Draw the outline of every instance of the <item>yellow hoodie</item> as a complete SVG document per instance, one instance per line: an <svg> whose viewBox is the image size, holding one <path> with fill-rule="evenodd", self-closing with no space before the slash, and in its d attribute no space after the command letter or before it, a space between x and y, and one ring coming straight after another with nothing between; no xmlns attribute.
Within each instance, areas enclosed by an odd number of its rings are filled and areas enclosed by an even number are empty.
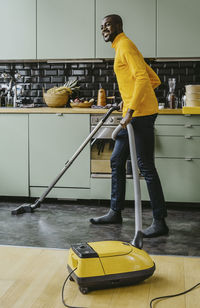
<svg viewBox="0 0 200 308"><path fill-rule="evenodd" d="M132 41L122 32L116 36L112 44L112 46L115 50L114 71L116 75L120 93L123 101L123 118L129 108L134 110L133 116L144 116L154 114L158 112L158 104L157 99L155 95L154 89L161 84L159 77L157 75L145 61L142 55Z"/></svg>

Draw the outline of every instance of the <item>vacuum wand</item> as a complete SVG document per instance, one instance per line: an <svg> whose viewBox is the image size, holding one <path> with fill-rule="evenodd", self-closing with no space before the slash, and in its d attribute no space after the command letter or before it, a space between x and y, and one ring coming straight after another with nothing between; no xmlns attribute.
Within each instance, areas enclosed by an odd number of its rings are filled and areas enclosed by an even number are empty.
<svg viewBox="0 0 200 308"><path fill-rule="evenodd" d="M135 204L135 235L132 244L136 247L141 249L143 245L142 221L142 215L141 196L140 181L139 176L137 160L134 131L131 123L130 122L127 126L129 142L130 153L133 177L134 192ZM115 140L118 134L122 128L121 124L116 127L117 128L113 131L112 138Z"/></svg>
<svg viewBox="0 0 200 308"><path fill-rule="evenodd" d="M119 108L116 104L116 106L111 107L108 111L99 122L97 125L88 136L71 158L71 159L66 162L65 165L58 175L54 180L48 187L46 191L44 192L40 198L35 201L36 202L32 204L28 203L25 203L21 205L13 210L11 212L12 215L17 215L25 213L30 213L34 212L35 209L40 207L41 204L45 198L56 184L66 171L72 164L74 161L83 150L90 141L92 138L107 119L114 110L119 110Z"/></svg>

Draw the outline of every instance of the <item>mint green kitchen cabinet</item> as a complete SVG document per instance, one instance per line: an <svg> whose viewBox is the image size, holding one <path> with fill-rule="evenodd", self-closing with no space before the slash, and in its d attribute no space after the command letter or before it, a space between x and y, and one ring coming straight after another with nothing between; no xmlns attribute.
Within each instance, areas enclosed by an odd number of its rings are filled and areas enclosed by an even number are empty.
<svg viewBox="0 0 200 308"><path fill-rule="evenodd" d="M157 57L199 57L200 53L200 42L199 38L200 20L199 16L200 6L200 1L198 0L157 0Z"/></svg>
<svg viewBox="0 0 200 308"><path fill-rule="evenodd" d="M156 0L131 0L133 1L125 0L124 1L118 0L97 0L96 3L96 58L114 58L114 51L111 47L111 43L105 43L101 34L101 25L103 17L110 14L117 14L121 16L123 20L124 24L124 31L127 36L135 43L138 48L142 53L144 57L155 57L156 47L156 31L155 33L156 25Z"/></svg>
<svg viewBox="0 0 200 308"><path fill-rule="evenodd" d="M200 116L187 116L181 115L177 116L169 115L159 115L155 127L155 160L157 168L161 181L166 201L177 202L200 202L200 192L199 187L200 175L199 171L200 165Z"/></svg>
<svg viewBox="0 0 200 308"><path fill-rule="evenodd" d="M28 115L19 114L0 114L0 176L0 196L29 196L29 181L28 177L29 173L28 168Z"/></svg>
<svg viewBox="0 0 200 308"><path fill-rule="evenodd" d="M1 34L0 60L13 60L36 59L36 0L0 0L1 14L0 22Z"/></svg>
<svg viewBox="0 0 200 308"><path fill-rule="evenodd" d="M63 114L49 113L30 113L24 114L20 113L0 113L0 140L1 150L0 173L0 196L23 196L38 197L42 194L63 168L66 163L78 149L90 132L90 114L75 114L69 113ZM166 201L171 202L200 202L200 191L199 187L200 179L200 115L187 116L183 115L163 115L159 114L156 121L155 128L155 161L162 185ZM48 197L54 198L79 199L100 199L109 200L111 192L111 178L96 178L91 175L91 167L90 165L91 151L89 143L49 194ZM126 188L126 200L134 200L134 189L132 179L128 178ZM145 179L141 177L141 184L142 200L149 200Z"/></svg>
<svg viewBox="0 0 200 308"><path fill-rule="evenodd" d="M94 16L94 0L53 0L37 0L37 59L59 59L74 58L72 59L81 58L94 58L94 33L95 29Z"/></svg>
<svg viewBox="0 0 200 308"><path fill-rule="evenodd" d="M89 114L31 114L29 120L29 135L30 157L30 189L34 192L32 196L39 196L42 191L51 183L63 168L65 164L72 156L89 134L90 130L89 123ZM89 143L58 182L53 190L48 197L53 197L78 198L80 195L80 191L82 191L82 198L87 197L87 192L90 186L90 147Z"/></svg>
<svg viewBox="0 0 200 308"><path fill-rule="evenodd" d="M200 203L200 188L199 190L200 177L200 116L168 115L158 115L155 127L155 162L162 185L166 202L188 202ZM106 179L91 178L91 199L110 199L111 191L111 179ZM134 200L134 189L132 179L126 179L126 200ZM145 180L142 176L140 180L142 201L143 200L148 202L149 198Z"/></svg>
<svg viewBox="0 0 200 308"><path fill-rule="evenodd" d="M164 158L166 159L158 158L156 160L157 169L159 173L164 193L166 201L171 202L195 202L200 203L200 191L199 186L200 176L199 172L200 168L200 159L192 159L190 158L180 159Z"/></svg>

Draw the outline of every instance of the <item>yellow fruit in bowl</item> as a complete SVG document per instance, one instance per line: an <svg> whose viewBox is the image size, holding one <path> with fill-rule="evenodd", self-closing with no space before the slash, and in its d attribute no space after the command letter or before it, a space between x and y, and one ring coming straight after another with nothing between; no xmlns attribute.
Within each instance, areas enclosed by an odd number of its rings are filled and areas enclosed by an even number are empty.
<svg viewBox="0 0 200 308"><path fill-rule="evenodd" d="M73 101L71 99L70 106L73 108L90 108L94 102L94 99L89 100L91 101L85 100L81 100L83 99L79 100L78 98Z"/></svg>

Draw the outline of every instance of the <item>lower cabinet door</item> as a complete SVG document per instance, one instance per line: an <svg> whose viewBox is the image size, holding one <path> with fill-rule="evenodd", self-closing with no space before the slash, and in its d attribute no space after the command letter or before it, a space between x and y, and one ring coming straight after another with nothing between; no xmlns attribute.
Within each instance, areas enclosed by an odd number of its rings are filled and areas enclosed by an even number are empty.
<svg viewBox="0 0 200 308"><path fill-rule="evenodd" d="M157 168L161 181L166 201L177 202L200 202L200 191L199 187L200 179L200 159L186 159L160 158L156 158L156 164Z"/></svg>
<svg viewBox="0 0 200 308"><path fill-rule="evenodd" d="M28 170L28 115L22 114L0 114L0 179L0 196L29 196Z"/></svg>
<svg viewBox="0 0 200 308"><path fill-rule="evenodd" d="M90 130L89 114L31 114L30 117L29 129L30 139L30 187L46 187L53 181L64 167L66 162L71 158L89 134ZM88 144L78 156L73 163L62 177L57 183L55 187L90 188L90 145Z"/></svg>

